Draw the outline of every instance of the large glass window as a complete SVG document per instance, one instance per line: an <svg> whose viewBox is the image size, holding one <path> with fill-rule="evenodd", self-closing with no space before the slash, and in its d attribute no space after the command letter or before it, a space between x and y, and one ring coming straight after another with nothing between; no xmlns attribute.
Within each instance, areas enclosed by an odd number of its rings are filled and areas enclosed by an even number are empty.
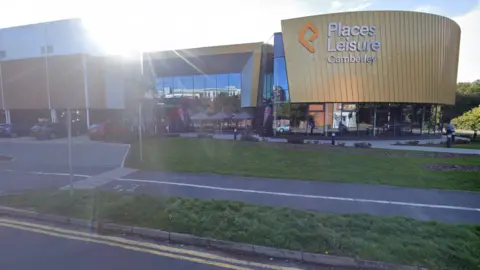
<svg viewBox="0 0 480 270"><path fill-rule="evenodd" d="M187 76L165 77L156 78L156 87L160 96L172 97L175 96L190 96L203 97L213 99L220 93L224 93L230 96L241 94L241 73L229 73L225 74L215 74L201 75Z"/></svg>
<svg viewBox="0 0 480 270"><path fill-rule="evenodd" d="M217 89L218 93L224 93L226 96L228 93L228 85L229 87L228 78L228 74L218 74L217 77Z"/></svg>
<svg viewBox="0 0 480 270"><path fill-rule="evenodd" d="M289 90L287 76L285 59L284 57L274 58L274 93L275 102L284 102L289 101Z"/></svg>
<svg viewBox="0 0 480 270"><path fill-rule="evenodd" d="M240 95L241 91L241 74L239 73L231 73L233 74L229 74L229 79L228 77L229 83L229 95Z"/></svg>
<svg viewBox="0 0 480 270"><path fill-rule="evenodd" d="M198 97L204 97L205 93L205 76L203 75L198 75L194 76L194 94Z"/></svg>
<svg viewBox="0 0 480 270"><path fill-rule="evenodd" d="M183 95L185 96L189 96L189 97L193 96L194 85L194 81L193 76L183 76L182 75L181 80L183 87Z"/></svg>
<svg viewBox="0 0 480 270"><path fill-rule="evenodd" d="M216 75L207 75L205 76L206 92L205 90L206 97L210 98L214 98L216 95L217 91L217 86Z"/></svg>
<svg viewBox="0 0 480 270"><path fill-rule="evenodd" d="M180 76L178 77L174 77L174 88L173 93L177 96L187 96L192 95L193 91L193 76Z"/></svg>
<svg viewBox="0 0 480 270"><path fill-rule="evenodd" d="M163 82L163 78L156 78L155 87L155 89L157 93L157 95L161 97L164 96Z"/></svg>
<svg viewBox="0 0 480 270"><path fill-rule="evenodd" d="M174 84L174 80L173 77L167 77L163 78L163 86L164 94L165 96L172 95L173 93Z"/></svg>

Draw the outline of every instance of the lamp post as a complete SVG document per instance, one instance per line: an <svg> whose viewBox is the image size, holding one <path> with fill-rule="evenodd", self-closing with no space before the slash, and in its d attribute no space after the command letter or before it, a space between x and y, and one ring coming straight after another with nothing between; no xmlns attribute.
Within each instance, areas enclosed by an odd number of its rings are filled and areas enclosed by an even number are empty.
<svg viewBox="0 0 480 270"><path fill-rule="evenodd" d="M73 193L73 173L72 154L72 121L71 110L69 107L67 110L67 123L68 143L68 155L69 175L69 186L70 194L72 197Z"/></svg>

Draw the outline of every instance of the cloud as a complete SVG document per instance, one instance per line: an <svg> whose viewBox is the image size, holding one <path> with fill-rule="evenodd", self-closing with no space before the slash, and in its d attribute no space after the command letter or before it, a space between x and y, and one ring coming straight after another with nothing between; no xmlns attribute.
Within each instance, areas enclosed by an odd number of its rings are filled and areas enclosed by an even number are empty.
<svg viewBox="0 0 480 270"><path fill-rule="evenodd" d="M461 33L460 54L458 76L458 81L463 82L468 82L480 79L480 54L478 51L478 47L480 43L480 37L478 29L480 22L480 0L478 5L471 11L459 17L453 18L459 25L461 28Z"/></svg>
<svg viewBox="0 0 480 270"><path fill-rule="evenodd" d="M417 7L414 11L427 13L440 14L442 13L442 9L441 11L440 7L432 5L425 5Z"/></svg>

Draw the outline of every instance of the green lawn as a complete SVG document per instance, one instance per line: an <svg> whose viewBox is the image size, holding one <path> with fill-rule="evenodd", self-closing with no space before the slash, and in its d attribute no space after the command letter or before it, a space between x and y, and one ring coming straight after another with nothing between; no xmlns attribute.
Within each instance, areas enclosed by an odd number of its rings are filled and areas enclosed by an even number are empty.
<svg viewBox="0 0 480 270"><path fill-rule="evenodd" d="M469 144L456 144L452 147L457 148L474 149L480 149L480 138L476 139L478 140L472 142Z"/></svg>
<svg viewBox="0 0 480 270"><path fill-rule="evenodd" d="M468 157L444 158L392 155L385 155L386 150L374 149L349 149L349 153L343 153L341 148L337 148L313 146L320 150L315 151L278 148L273 144L220 140L176 138L163 138L144 140L144 162L139 162L138 155L139 151L138 144L132 145L127 161L128 166L140 169L198 173L208 173L290 179L392 185L414 187L480 191L480 172L444 172L424 170L422 164L443 164L480 165L480 157Z"/></svg>
<svg viewBox="0 0 480 270"><path fill-rule="evenodd" d="M384 261L401 264L418 265L439 269L477 269L480 265L480 226L455 225L432 222L425 222L399 217L382 217L366 215L337 215L253 205L226 201L202 201L193 199L152 197L147 195L120 195L115 193L84 191L76 191L71 198L68 191L37 191L28 193L0 197L0 204L42 212L79 218L162 229L167 231L184 233L224 240L256 244L287 249L354 257L364 259Z"/></svg>

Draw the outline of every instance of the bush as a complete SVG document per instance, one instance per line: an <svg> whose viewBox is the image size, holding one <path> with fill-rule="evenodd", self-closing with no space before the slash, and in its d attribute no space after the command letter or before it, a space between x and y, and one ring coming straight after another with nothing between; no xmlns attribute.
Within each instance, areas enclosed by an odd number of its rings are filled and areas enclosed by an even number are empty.
<svg viewBox="0 0 480 270"><path fill-rule="evenodd" d="M470 140L459 139L455 139L455 142L453 143L458 144L470 144Z"/></svg>
<svg viewBox="0 0 480 270"><path fill-rule="evenodd" d="M419 143L419 141L408 141L404 143L407 145L418 145Z"/></svg>
<svg viewBox="0 0 480 270"><path fill-rule="evenodd" d="M480 129L480 106L475 108L471 110L466 112L460 116L452 120L452 124L454 125L456 129L469 130L476 130Z"/></svg>
<svg viewBox="0 0 480 270"><path fill-rule="evenodd" d="M211 134L203 133L199 133L201 134L197 134L197 138L213 139L213 135Z"/></svg>
<svg viewBox="0 0 480 270"><path fill-rule="evenodd" d="M252 136L254 135L248 134L243 134L240 138L240 140L245 141L258 142L259 140L259 138Z"/></svg>
<svg viewBox="0 0 480 270"><path fill-rule="evenodd" d="M162 135L165 137L180 137L180 134L178 133L166 133Z"/></svg>
<svg viewBox="0 0 480 270"><path fill-rule="evenodd" d="M304 140L303 139L295 138L288 138L287 141L288 143L293 144L304 144Z"/></svg>
<svg viewBox="0 0 480 270"><path fill-rule="evenodd" d="M357 142L359 143L354 143L354 147L359 148L371 148L372 145L370 143L364 142Z"/></svg>

